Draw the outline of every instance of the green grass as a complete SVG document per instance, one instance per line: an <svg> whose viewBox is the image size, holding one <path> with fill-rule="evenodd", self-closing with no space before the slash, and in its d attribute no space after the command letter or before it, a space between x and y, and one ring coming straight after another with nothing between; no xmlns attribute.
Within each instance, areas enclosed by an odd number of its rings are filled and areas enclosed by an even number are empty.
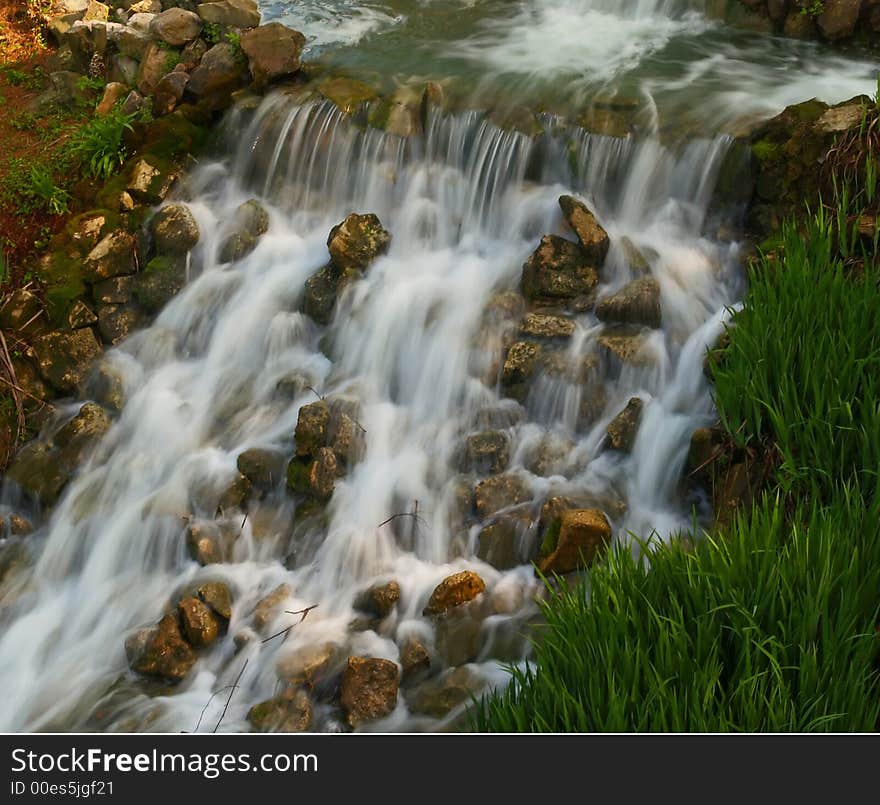
<svg viewBox="0 0 880 805"><path fill-rule="evenodd" d="M689 553L679 543L655 548L648 569L628 551L616 551L592 572L589 587L564 588L542 604L547 623L539 635L535 657L538 671L514 669L513 686L473 710L473 726L480 731L597 731L872 731L880 711L880 693L872 666L877 640L874 634L880 581L880 519L876 510L867 511L856 493L831 508L813 504L798 509L789 526L775 500L765 499L751 515L739 516L725 539L703 541Z"/></svg>
<svg viewBox="0 0 880 805"><path fill-rule="evenodd" d="M117 107L104 116L96 116L86 123L74 134L71 145L71 152L74 156L92 176L105 181L116 172L125 160L127 153L124 143L124 134L133 128L132 123L136 115L127 115Z"/></svg>
<svg viewBox="0 0 880 805"><path fill-rule="evenodd" d="M670 546L654 545L637 560L628 548L613 550L578 587L563 587L541 604L547 622L536 635L533 662L528 668L511 668L512 685L483 699L471 709L471 727L481 731L871 731L879 721L880 697L877 668L880 603L880 402L880 296L872 250L859 245L848 222L849 202L844 193L833 221L821 211L806 217L805 231L788 222L782 231L777 256L764 256L752 272L748 297L729 332L730 344L712 364L718 412L740 446L780 455L774 488L752 508L739 512L722 534L705 535L688 551L675 539Z"/></svg>

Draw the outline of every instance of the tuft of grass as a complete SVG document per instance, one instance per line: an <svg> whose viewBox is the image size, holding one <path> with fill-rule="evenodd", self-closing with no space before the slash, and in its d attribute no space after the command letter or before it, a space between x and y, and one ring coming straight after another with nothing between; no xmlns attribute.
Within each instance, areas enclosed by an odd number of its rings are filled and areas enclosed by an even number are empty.
<svg viewBox="0 0 880 805"><path fill-rule="evenodd" d="M95 117L85 124L75 133L71 145L71 153L95 179L105 180L114 174L124 162L127 154L124 142L124 134L133 128L132 123L136 115L128 115L116 108L105 116Z"/></svg>
<svg viewBox="0 0 880 805"><path fill-rule="evenodd" d="M877 654L878 587L880 582L880 517L876 508L866 509L857 490L846 490L833 506L805 503L787 520L777 499L765 498L752 514L739 515L725 539L708 539L687 551L678 542L654 548L649 566L626 549L616 550L590 574L589 586L564 587L541 604L547 624L537 637L533 667L512 668L513 682L504 692L484 699L471 711L472 727L479 731L528 732L683 731L872 731L880 714L880 690L873 662Z"/></svg>

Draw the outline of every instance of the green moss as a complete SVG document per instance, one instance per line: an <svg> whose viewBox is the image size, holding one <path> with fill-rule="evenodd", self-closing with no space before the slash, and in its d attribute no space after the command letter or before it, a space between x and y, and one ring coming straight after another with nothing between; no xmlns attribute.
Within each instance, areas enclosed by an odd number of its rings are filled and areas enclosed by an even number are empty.
<svg viewBox="0 0 880 805"><path fill-rule="evenodd" d="M764 164L774 161L778 158L780 151L780 146L766 139L762 139L752 145L752 153L754 157Z"/></svg>
<svg viewBox="0 0 880 805"><path fill-rule="evenodd" d="M556 549L561 528L561 518L555 518L546 529L539 551L539 558L550 556Z"/></svg>

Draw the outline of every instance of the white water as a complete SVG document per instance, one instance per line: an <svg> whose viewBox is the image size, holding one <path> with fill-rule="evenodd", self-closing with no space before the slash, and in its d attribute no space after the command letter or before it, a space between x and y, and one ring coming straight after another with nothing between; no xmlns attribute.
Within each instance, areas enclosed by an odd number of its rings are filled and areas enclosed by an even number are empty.
<svg viewBox="0 0 880 805"><path fill-rule="evenodd" d="M655 531L661 539L692 524L692 514L679 489L690 433L714 419L710 393L702 371L703 357L742 291L735 244L718 241L707 209L728 142L723 136L698 139L674 153L655 140L617 140L567 128L537 140L496 128L477 112L433 117L425 135L406 140L353 127L334 107L270 96L252 118L230 118L230 159L202 166L184 188L204 235L192 257L193 279L152 325L109 353L107 360L123 375L127 401L112 429L36 534L27 538L35 564L0 588L0 730L193 730L212 694L230 684L249 661L221 729L245 731L247 709L278 691L277 665L311 647L332 642L342 657L353 654L399 659L399 645L411 634L423 639L442 666L434 626L420 614L434 586L453 571L473 568L487 583L474 675L492 686L507 680L498 662L524 658L523 625L533 616L536 581L529 565L501 572L475 557L480 522L456 516L457 450L466 434L492 427L505 430L511 441L511 466L529 485L534 514L550 494L586 496L606 509L618 540ZM604 373L606 402L596 420L585 424L578 413L588 388L559 376L538 377L524 406L501 396L497 372L513 322L493 320L485 311L496 293L518 287L523 262L545 232L565 233L556 201L563 192L577 192L590 202L613 239L600 291L611 292L635 276L625 255L627 239L643 253L661 286L663 328L647 337L648 365ZM358 402L366 455L336 487L325 525L302 519L283 485L247 512L223 512L230 529L242 528L230 562L201 568L187 557L183 536L188 518L213 519L218 497L236 475L236 458L247 447L276 447L291 456L298 410L316 398L308 389L292 400L277 393L279 382L294 377L323 395L341 394ZM185 682L174 688L144 685L127 668L122 642L134 629L155 623L185 585L208 579L223 579L235 592L230 632L205 651ZM305 279L326 262L328 229L350 212L376 212L393 237L391 248L342 298L330 328L320 328L298 310ZM254 252L239 264L219 265L216 257L225 226L237 204L256 195L271 211L271 227ZM354 595L372 583L393 578L403 589L397 610L376 630L351 631ZM293 623L282 611L260 636L251 627L254 605L282 582L292 591L280 610L318 605L287 637L262 644L258 638ZM634 450L629 456L599 450L606 425L634 395L646 403ZM602 327L590 313L580 315L567 355L572 367L597 350ZM368 727L379 730L441 729L444 722L412 714L403 695L393 715ZM316 707L315 729L338 730L340 713L327 704ZM421 521L378 525L417 502ZM542 442L555 448L541 475L530 472ZM206 709L202 731L214 724L223 705L221 696ZM237 654L234 638L252 638ZM665 7L650 3L651 20Z"/></svg>

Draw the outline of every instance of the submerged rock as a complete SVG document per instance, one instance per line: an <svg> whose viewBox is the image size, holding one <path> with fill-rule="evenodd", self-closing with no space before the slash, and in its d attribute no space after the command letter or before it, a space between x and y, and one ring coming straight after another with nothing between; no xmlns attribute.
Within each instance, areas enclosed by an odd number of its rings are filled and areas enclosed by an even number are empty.
<svg viewBox="0 0 880 805"><path fill-rule="evenodd" d="M513 473L508 473L491 477L479 482L476 486L474 492L476 510L480 517L485 519L499 511L530 501L531 495L524 480L520 475Z"/></svg>
<svg viewBox="0 0 880 805"><path fill-rule="evenodd" d="M313 709L310 697L306 691L300 688L292 688L283 694L255 705L248 711L247 718L257 732L280 732L284 733L305 732L311 727L313 718Z"/></svg>
<svg viewBox="0 0 880 805"><path fill-rule="evenodd" d="M408 683L421 677L430 669L431 661L430 653L424 644L416 638L410 637L404 640L400 647L400 659L402 670L402 682Z"/></svg>
<svg viewBox="0 0 880 805"><path fill-rule="evenodd" d="M143 271L138 274L134 287L134 295L146 311L150 313L157 313L181 291L186 284L186 260L181 256L172 257L158 256L148 262Z"/></svg>
<svg viewBox="0 0 880 805"><path fill-rule="evenodd" d="M399 673L397 664L387 659L352 657L348 661L342 678L340 703L346 714L347 723L354 728L365 722L385 717L393 711L397 703L399 680Z"/></svg>
<svg viewBox="0 0 880 805"><path fill-rule="evenodd" d="M463 460L462 471L480 474L495 474L503 472L507 467L510 460L510 448L508 436L502 431L485 431L469 435L466 440Z"/></svg>
<svg viewBox="0 0 880 805"><path fill-rule="evenodd" d="M643 409L643 403L640 398L634 397L629 400L626 407L616 416L608 426L606 432L607 439L605 444L612 449L627 453L631 451L639 426Z"/></svg>
<svg viewBox="0 0 880 805"><path fill-rule="evenodd" d="M316 454L318 449L326 445L331 414L329 404L324 400L320 400L300 408L295 432L296 456L308 456Z"/></svg>
<svg viewBox="0 0 880 805"><path fill-rule="evenodd" d="M539 245L523 266L522 289L527 299L550 298L565 300L573 300L579 297L589 297L599 282L599 276L587 253L580 245L555 235L545 235L541 240Z"/></svg>
<svg viewBox="0 0 880 805"><path fill-rule="evenodd" d="M423 616L439 615L474 599L486 589L485 583L479 575L472 571L463 571L445 578L434 590L423 610Z"/></svg>
<svg viewBox="0 0 880 805"><path fill-rule="evenodd" d="M233 214L230 226L230 233L224 241L220 249L219 258L220 262L234 262L242 259L251 253L256 247L260 239L268 230L270 222L268 213L262 205L256 199L251 199L238 206Z"/></svg>
<svg viewBox="0 0 880 805"><path fill-rule="evenodd" d="M478 677L466 666L451 669L440 677L426 681L407 696L407 704L413 713L439 718L445 717L455 709L470 701L472 696L477 694L482 686Z"/></svg>
<svg viewBox="0 0 880 805"><path fill-rule="evenodd" d="M355 603L356 608L380 618L385 618L391 613L400 598L400 585L395 581L391 581L384 584L375 585L367 589L356 598Z"/></svg>
<svg viewBox="0 0 880 805"><path fill-rule="evenodd" d="M238 469L256 489L267 491L275 487L285 476L286 459L284 455L274 450L258 448L251 448L241 453L236 461Z"/></svg>
<svg viewBox="0 0 880 805"><path fill-rule="evenodd" d="M523 335L535 338L558 339L568 339L575 333L575 322L570 318L553 314L537 312L531 312L524 317L520 326L520 331Z"/></svg>
<svg viewBox="0 0 880 805"><path fill-rule="evenodd" d="M527 547L530 542L527 535L533 524L532 518L529 512L519 511L500 516L481 530L478 536L477 556L499 570L505 570L530 562L534 557Z"/></svg>
<svg viewBox="0 0 880 805"><path fill-rule="evenodd" d="M125 648L130 667L137 673L152 676L157 676L171 682L179 682L186 676L196 661L196 657L190 645L183 639L176 616L168 613L161 620L157 626L137 632L125 642Z"/></svg>
<svg viewBox="0 0 880 805"><path fill-rule="evenodd" d="M661 325L660 284L652 277L642 277L630 283L615 293L601 300L596 306L595 312L600 321L643 325L658 329Z"/></svg>

